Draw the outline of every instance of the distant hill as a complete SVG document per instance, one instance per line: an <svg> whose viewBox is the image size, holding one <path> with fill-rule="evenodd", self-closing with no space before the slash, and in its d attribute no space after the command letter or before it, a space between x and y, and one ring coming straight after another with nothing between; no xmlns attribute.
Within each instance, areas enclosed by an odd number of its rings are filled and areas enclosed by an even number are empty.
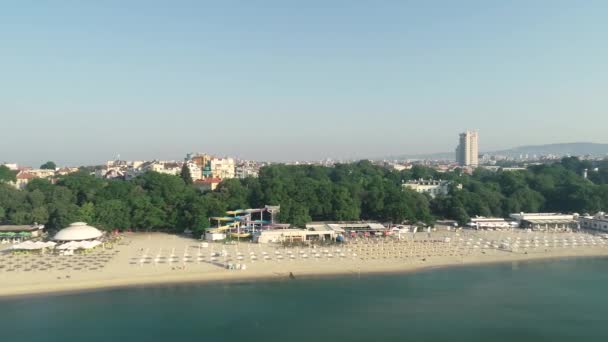
<svg viewBox="0 0 608 342"><path fill-rule="evenodd" d="M455 152L446 152L442 153L418 154L400 155L390 156L383 158L379 158L385 160L407 160L405 159L414 160L455 160Z"/></svg>
<svg viewBox="0 0 608 342"><path fill-rule="evenodd" d="M522 146L510 149L486 153L497 155L504 155L512 157L518 157L522 154L535 155L548 155L567 156L565 155L578 156L589 155L597 157L608 156L608 144L581 142L575 143L562 143L539 145L534 145Z"/></svg>
<svg viewBox="0 0 608 342"><path fill-rule="evenodd" d="M487 151L481 152L482 154L501 155L515 158L527 154L531 156L549 155L564 156L568 155L573 156L579 156L590 155L596 157L608 157L608 144L581 142L573 143L562 143L538 145L527 145L504 150L494 151ZM389 156L381 159L390 160L418 159L435 160L455 160L455 152L445 152L443 153L417 154L410 154L393 156Z"/></svg>

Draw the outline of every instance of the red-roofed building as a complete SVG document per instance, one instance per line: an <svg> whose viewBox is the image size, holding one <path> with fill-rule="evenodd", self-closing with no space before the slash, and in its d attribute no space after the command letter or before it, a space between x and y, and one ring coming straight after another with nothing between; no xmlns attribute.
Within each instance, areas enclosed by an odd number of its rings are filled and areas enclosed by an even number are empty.
<svg viewBox="0 0 608 342"><path fill-rule="evenodd" d="M21 171L16 175L16 179L15 186L18 189L24 189L27 184L33 179L38 178L34 175L23 171Z"/></svg>

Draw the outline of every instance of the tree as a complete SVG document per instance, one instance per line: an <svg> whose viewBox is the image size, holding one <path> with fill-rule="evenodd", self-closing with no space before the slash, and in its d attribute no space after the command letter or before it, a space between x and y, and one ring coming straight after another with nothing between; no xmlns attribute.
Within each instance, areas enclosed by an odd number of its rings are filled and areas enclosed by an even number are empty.
<svg viewBox="0 0 608 342"><path fill-rule="evenodd" d="M43 207L45 204L45 196L43 192L37 189L27 193L27 200L29 203L29 205L33 208Z"/></svg>
<svg viewBox="0 0 608 342"><path fill-rule="evenodd" d="M221 196L223 201L226 203L228 208L232 209L236 209L248 207L247 199L248 191L243 185L240 180L236 179L226 179L219 184L216 190Z"/></svg>
<svg viewBox="0 0 608 342"><path fill-rule="evenodd" d="M52 161L47 161L47 162L41 165L40 168L41 169L55 170L56 168L56 164Z"/></svg>
<svg viewBox="0 0 608 342"><path fill-rule="evenodd" d="M0 165L0 182L15 182L16 180L16 173L4 165Z"/></svg>
<svg viewBox="0 0 608 342"><path fill-rule="evenodd" d="M70 224L76 221L78 209L80 208L76 205L71 203L59 203L54 203L49 206L49 218L46 227L50 229L58 230L66 227Z"/></svg>
<svg viewBox="0 0 608 342"><path fill-rule="evenodd" d="M191 174L190 169L187 164L188 163L184 163L181 170L180 175L181 179L183 180L185 184L190 185L193 183L193 182Z"/></svg>
<svg viewBox="0 0 608 342"><path fill-rule="evenodd" d="M95 216L95 207L93 203L89 202L87 202L82 205L78 210L77 215L77 219L78 221L87 222L94 222Z"/></svg>
<svg viewBox="0 0 608 342"><path fill-rule="evenodd" d="M71 190L76 195L76 204L81 205L85 203L93 201L97 193L103 189L105 185L103 181L83 171L80 171L61 177L57 184L65 187Z"/></svg>
<svg viewBox="0 0 608 342"><path fill-rule="evenodd" d="M152 204L150 197L145 194L145 193L137 191L130 197L129 201L131 209L131 215L132 227L137 229L154 230L163 229L168 227L166 220L166 214L162 209Z"/></svg>
<svg viewBox="0 0 608 342"><path fill-rule="evenodd" d="M201 236L205 228L209 228L208 210L205 199L199 195L193 193L188 198L180 209L179 222L179 227L175 230L180 231L188 229L192 231L194 236Z"/></svg>
<svg viewBox="0 0 608 342"><path fill-rule="evenodd" d="M33 209L31 213L31 223L45 224L48 222L49 218L49 214L47 208L43 206L44 207L38 207Z"/></svg>
<svg viewBox="0 0 608 342"><path fill-rule="evenodd" d="M95 222L103 228L110 229L118 229L123 230L129 228L131 224L130 217L130 212L126 203L120 200L110 200L99 203L95 209Z"/></svg>
<svg viewBox="0 0 608 342"><path fill-rule="evenodd" d="M225 215L225 210L270 205L281 205L280 221L302 227L311 220L355 220L360 219L399 222L404 220L430 223L438 218L453 218L464 224L474 215L504 217L513 212L527 211L531 212L544 211L591 213L601 210L608 210L608 161L581 161L575 158L569 158L557 163L530 166L527 170L492 172L480 169L469 175L458 170L439 174L431 169L421 166L399 172L374 165L368 161L346 164L338 164L333 167L274 164L261 168L258 178L224 180L215 191L203 194L186 184L191 180L187 166L182 169L184 178L150 171L132 180L100 180L84 171L60 177L55 184L45 179L34 179L21 191L7 183L15 179L15 173L0 165L0 222L10 224L44 223L50 229L62 228L75 221L90 222L105 228L183 231L188 228L198 234L209 225L208 217ZM402 188L402 182L413 177L434 177L452 181L448 194L432 197ZM589 180L580 176L581 169L589 169Z"/></svg>
<svg viewBox="0 0 608 342"><path fill-rule="evenodd" d="M280 222L285 222L297 227L304 227L306 223L311 221L311 218L306 207L300 203L288 199L283 203L281 205L281 211L279 215Z"/></svg>
<svg viewBox="0 0 608 342"><path fill-rule="evenodd" d="M20 210L18 211L14 211L9 214L9 218L12 224L18 225L22 225L31 223L31 217L29 213L25 211Z"/></svg>

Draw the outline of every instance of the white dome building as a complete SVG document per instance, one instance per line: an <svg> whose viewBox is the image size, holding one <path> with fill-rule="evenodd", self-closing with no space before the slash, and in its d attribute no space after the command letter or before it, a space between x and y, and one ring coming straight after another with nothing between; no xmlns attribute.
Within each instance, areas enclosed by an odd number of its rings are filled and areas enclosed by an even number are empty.
<svg viewBox="0 0 608 342"><path fill-rule="evenodd" d="M83 222L77 222L70 225L70 226L61 230L54 236L54 240L61 241L77 241L97 239L103 235L101 231L94 227L90 226Z"/></svg>

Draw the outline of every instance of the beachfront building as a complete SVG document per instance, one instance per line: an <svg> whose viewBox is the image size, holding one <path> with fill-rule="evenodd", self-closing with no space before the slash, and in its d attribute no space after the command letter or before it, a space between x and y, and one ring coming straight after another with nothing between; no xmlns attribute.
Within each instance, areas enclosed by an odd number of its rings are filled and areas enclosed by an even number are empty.
<svg viewBox="0 0 608 342"><path fill-rule="evenodd" d="M204 235L206 241L219 241L224 240L227 238L227 234L223 232L206 231Z"/></svg>
<svg viewBox="0 0 608 342"><path fill-rule="evenodd" d="M579 218L578 214L545 213L522 213L510 214L510 217L517 222L520 228L545 231L548 230L567 230L576 229L579 227L578 218Z"/></svg>
<svg viewBox="0 0 608 342"><path fill-rule="evenodd" d="M608 232L608 216L604 212L600 212L595 215L591 216L583 216L579 217L579 223L581 228L584 229L598 230L599 231Z"/></svg>
<svg viewBox="0 0 608 342"><path fill-rule="evenodd" d="M450 182L443 180L436 180L430 179L426 180L421 178L417 180L410 180L402 184L402 187L411 189L419 193L424 193L428 194L433 198L439 195L448 195Z"/></svg>
<svg viewBox="0 0 608 342"><path fill-rule="evenodd" d="M474 228L479 229L508 229L514 226L518 225L518 223L514 221L508 221L503 218L487 217L478 216L471 219L467 225Z"/></svg>
<svg viewBox="0 0 608 342"><path fill-rule="evenodd" d="M433 226L433 228L440 229L445 229L450 230L458 227L458 222L454 220L437 220Z"/></svg>
<svg viewBox="0 0 608 342"><path fill-rule="evenodd" d="M255 236L254 241L264 244L271 243L296 242L315 241L335 241L338 235L336 231L327 229L323 230L309 229L274 229L270 230L261 231L258 235Z"/></svg>
<svg viewBox="0 0 608 342"><path fill-rule="evenodd" d="M347 234L354 235L360 234L365 235L380 235L388 233L388 228L379 223L373 222L366 222L350 221L348 222L312 222L305 225L308 230L327 231L333 231L341 235Z"/></svg>
<svg viewBox="0 0 608 342"><path fill-rule="evenodd" d="M32 238L39 237L43 234L44 225L0 225L0 240L3 243L7 243L16 239L27 239Z"/></svg>
<svg viewBox="0 0 608 342"><path fill-rule="evenodd" d="M103 232L94 227L90 226L83 222L72 223L69 227L63 229L56 233L53 240L60 241L77 241L94 240L99 238L103 236Z"/></svg>

